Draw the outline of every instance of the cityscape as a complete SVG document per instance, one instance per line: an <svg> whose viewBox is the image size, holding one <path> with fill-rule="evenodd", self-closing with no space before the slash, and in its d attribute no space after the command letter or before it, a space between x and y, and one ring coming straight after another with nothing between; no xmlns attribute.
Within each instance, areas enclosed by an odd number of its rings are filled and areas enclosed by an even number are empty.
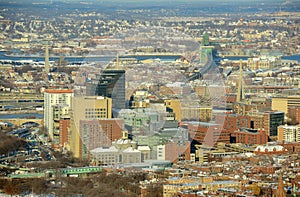
<svg viewBox="0 0 300 197"><path fill-rule="evenodd" d="M104 0L100 1L76 0L0 0L0 196L36 196L121 197L204 197L208 196L231 197L296 197L300 195L300 2L295 0L223 0L200 1L194 0L152 0Z"/></svg>

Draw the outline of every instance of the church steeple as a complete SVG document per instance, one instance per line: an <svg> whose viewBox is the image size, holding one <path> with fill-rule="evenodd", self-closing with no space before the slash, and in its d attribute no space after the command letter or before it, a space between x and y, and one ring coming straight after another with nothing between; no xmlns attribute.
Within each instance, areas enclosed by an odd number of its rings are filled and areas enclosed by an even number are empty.
<svg viewBox="0 0 300 197"><path fill-rule="evenodd" d="M49 55L49 53L48 42L47 40L45 51L45 72L47 75L50 71Z"/></svg>
<svg viewBox="0 0 300 197"><path fill-rule="evenodd" d="M278 179L278 188L276 192L276 197L286 197L286 194L284 189L284 185L282 177L282 173L281 171Z"/></svg>

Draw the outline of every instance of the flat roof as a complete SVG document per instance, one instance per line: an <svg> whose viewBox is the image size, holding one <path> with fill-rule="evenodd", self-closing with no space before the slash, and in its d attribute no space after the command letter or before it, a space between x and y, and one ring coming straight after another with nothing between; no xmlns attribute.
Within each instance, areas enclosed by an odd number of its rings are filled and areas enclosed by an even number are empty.
<svg viewBox="0 0 300 197"><path fill-rule="evenodd" d="M73 90L65 89L47 89L43 92L56 94L65 93L73 93Z"/></svg>
<svg viewBox="0 0 300 197"><path fill-rule="evenodd" d="M184 121L181 123L186 124L184 123L195 125L210 126L216 126L220 125L220 124L208 122L193 121Z"/></svg>

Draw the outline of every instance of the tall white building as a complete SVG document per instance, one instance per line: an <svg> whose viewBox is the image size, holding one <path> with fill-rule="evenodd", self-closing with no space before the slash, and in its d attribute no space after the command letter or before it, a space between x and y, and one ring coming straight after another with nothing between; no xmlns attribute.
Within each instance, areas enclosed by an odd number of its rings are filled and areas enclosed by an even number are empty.
<svg viewBox="0 0 300 197"><path fill-rule="evenodd" d="M300 142L300 125L291 126L289 125L282 125L278 127L278 141L291 142Z"/></svg>
<svg viewBox="0 0 300 197"><path fill-rule="evenodd" d="M59 143L59 129L57 129L59 126L59 121L61 117L69 115L69 112L71 108L71 100L73 96L73 90L50 89L46 89L44 93L44 125L46 130L54 145Z"/></svg>

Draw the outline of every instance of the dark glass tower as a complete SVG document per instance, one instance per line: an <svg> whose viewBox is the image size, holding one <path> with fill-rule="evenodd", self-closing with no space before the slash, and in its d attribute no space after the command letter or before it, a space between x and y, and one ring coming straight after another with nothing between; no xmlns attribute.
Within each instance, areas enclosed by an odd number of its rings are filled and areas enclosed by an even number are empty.
<svg viewBox="0 0 300 197"><path fill-rule="evenodd" d="M107 97L112 98L112 105L113 109L124 109L125 107L126 102L125 97L125 70L104 70L101 74L95 91L97 96L103 96Z"/></svg>

